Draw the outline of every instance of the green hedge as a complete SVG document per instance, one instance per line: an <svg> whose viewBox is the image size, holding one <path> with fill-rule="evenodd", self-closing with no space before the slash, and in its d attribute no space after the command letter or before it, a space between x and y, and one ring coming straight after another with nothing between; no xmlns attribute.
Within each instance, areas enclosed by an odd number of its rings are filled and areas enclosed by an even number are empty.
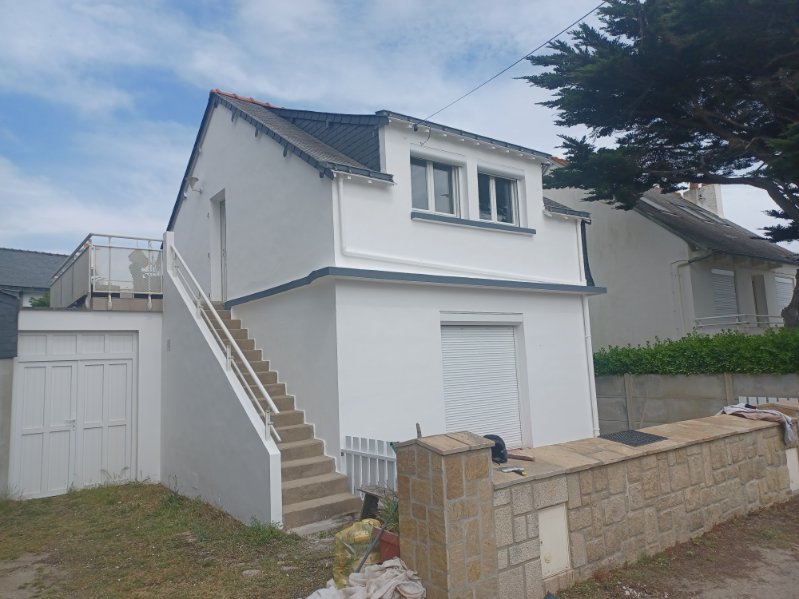
<svg viewBox="0 0 799 599"><path fill-rule="evenodd" d="M738 332L726 331L712 336L693 334L675 341L667 340L636 347L623 347L613 346L597 351L594 355L595 375L648 374L701 374L744 373L751 374L774 373L799 373L799 329L768 329L763 335L748 335Z"/></svg>

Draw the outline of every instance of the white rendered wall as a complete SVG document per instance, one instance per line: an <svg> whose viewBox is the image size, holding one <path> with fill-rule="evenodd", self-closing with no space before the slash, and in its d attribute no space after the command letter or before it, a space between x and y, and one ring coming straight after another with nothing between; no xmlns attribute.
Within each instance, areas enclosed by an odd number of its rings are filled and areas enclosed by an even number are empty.
<svg viewBox="0 0 799 599"><path fill-rule="evenodd" d="M164 483L185 495L202 497L247 524L254 518L263 523L281 519L271 510L270 464L273 460L267 446L240 403L228 380L227 375L190 311L182 301L170 277L164 276L165 292L163 342L162 470Z"/></svg>
<svg viewBox="0 0 799 599"><path fill-rule="evenodd" d="M415 132L404 124L395 122L383 128L381 134L386 171L394 176L394 185L337 175L344 180L334 195L336 206L336 266L476 277L571 283L579 283L579 259L574 227L566 227L544 216L540 162L532 157L481 144L454 136L443 137L440 133ZM521 226L537 230L536 235L530 235L411 219L410 156L418 156L459 166L460 218L478 221L477 169L518 180Z"/></svg>
<svg viewBox="0 0 799 599"><path fill-rule="evenodd" d="M540 446L593 436L591 392L580 296L401 284L338 281L336 285L337 335L341 436L352 435L395 441L412 438L416 435L415 423L420 423L424 435L445 432L444 419L441 338L441 321L451 324L462 322L517 325L517 358L520 364L519 380L522 419L528 419L523 431L527 445Z"/></svg>
<svg viewBox="0 0 799 599"><path fill-rule="evenodd" d="M162 313L103 311L22 309L19 314L19 333L38 331L130 331L138 333L137 413L136 422L137 471L136 480L161 481L161 374L161 351Z"/></svg>
<svg viewBox="0 0 799 599"><path fill-rule="evenodd" d="M584 191L573 189L554 189L545 191L547 197L575 209L591 212L592 223L587 227L587 234L590 266L596 285L606 287L607 294L589 297L589 302L594 350L613 345L641 344L655 339L678 338L691 330L694 317L692 311L690 267L680 266L694 255L684 241L636 212L617 210L603 203L582 201Z"/></svg>
<svg viewBox="0 0 799 599"><path fill-rule="evenodd" d="M11 418L14 360L12 359L0 359L0 498L4 497L8 490L8 477L10 444L11 430Z"/></svg>
<svg viewBox="0 0 799 599"><path fill-rule="evenodd" d="M240 118L231 121L231 112L223 106L217 106L209 122L193 174L199 181L202 192L188 191L188 198L182 203L175 225L175 244L201 284L218 300L219 236L216 203L224 197L226 205L227 229L227 298L233 299L302 277L315 269L333 264L332 180L319 177L319 172L291 152L284 158L282 146L266 135L255 136L254 126Z"/></svg>
<svg viewBox="0 0 799 599"><path fill-rule="evenodd" d="M270 361L270 367L278 372L280 382L287 384L287 393L295 396L296 409L305 410L306 422L314 425L317 436L326 441L325 452L331 456L339 456L339 429L336 334L335 292L332 280L326 277L310 285L271 297L234 307L233 316L242 320L242 326L248 328L250 337L255 339L257 348L262 349L264 359Z"/></svg>

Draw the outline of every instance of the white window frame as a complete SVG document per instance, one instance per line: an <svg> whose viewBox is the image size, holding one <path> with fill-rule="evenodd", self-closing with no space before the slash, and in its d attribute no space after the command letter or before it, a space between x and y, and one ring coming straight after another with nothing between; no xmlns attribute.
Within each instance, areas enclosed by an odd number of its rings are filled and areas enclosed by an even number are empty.
<svg viewBox="0 0 799 599"><path fill-rule="evenodd" d="M414 160L425 163L426 169L427 208L419 208L412 205L412 209L438 214L460 217L460 192L459 188L460 172L460 166L447 161L433 159L421 156L410 155L409 166ZM435 192L433 174L433 165L435 164L451 168L451 176L453 212L443 212L435 210ZM411 188L411 198L413 198L412 186Z"/></svg>
<svg viewBox="0 0 799 599"><path fill-rule="evenodd" d="M494 222L511 226L520 226L519 193L519 182L517 178L507 176L484 171L478 170L478 183L477 194L478 198L477 215L479 220L490 222ZM499 221L497 217L496 196L496 191L495 182L497 178L512 182L512 222L503 221ZM480 174L489 177L489 188L491 215L490 219L483 218L480 209L479 184L479 180Z"/></svg>

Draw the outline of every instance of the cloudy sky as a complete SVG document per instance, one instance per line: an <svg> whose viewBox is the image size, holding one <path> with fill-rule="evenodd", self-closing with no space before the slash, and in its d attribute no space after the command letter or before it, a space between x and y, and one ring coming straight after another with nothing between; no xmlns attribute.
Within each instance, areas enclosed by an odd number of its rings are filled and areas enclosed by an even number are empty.
<svg viewBox="0 0 799 599"><path fill-rule="evenodd" d="M0 0L0 246L69 253L89 231L160 237L165 228L211 88L217 88L281 105L305 109L370 113L384 108L424 118L519 58L594 7L599 0L371 0L367 1L279 0L193 1ZM532 73L527 61L436 117L436 121L558 155L558 136L551 111L535 104L548 96L514 77ZM754 230L769 222L761 212L772 204L760 191L743 187L724 189L726 216Z"/></svg>

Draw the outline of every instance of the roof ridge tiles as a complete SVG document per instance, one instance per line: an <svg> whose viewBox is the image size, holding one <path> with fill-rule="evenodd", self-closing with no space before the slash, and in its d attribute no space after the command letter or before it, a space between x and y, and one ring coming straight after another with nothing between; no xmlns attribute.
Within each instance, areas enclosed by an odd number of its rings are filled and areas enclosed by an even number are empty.
<svg viewBox="0 0 799 599"><path fill-rule="evenodd" d="M223 91L217 88L215 88L210 91L213 93L231 98L252 103L268 108L281 108L270 103L266 102L259 101L252 97L246 97L233 93Z"/></svg>

